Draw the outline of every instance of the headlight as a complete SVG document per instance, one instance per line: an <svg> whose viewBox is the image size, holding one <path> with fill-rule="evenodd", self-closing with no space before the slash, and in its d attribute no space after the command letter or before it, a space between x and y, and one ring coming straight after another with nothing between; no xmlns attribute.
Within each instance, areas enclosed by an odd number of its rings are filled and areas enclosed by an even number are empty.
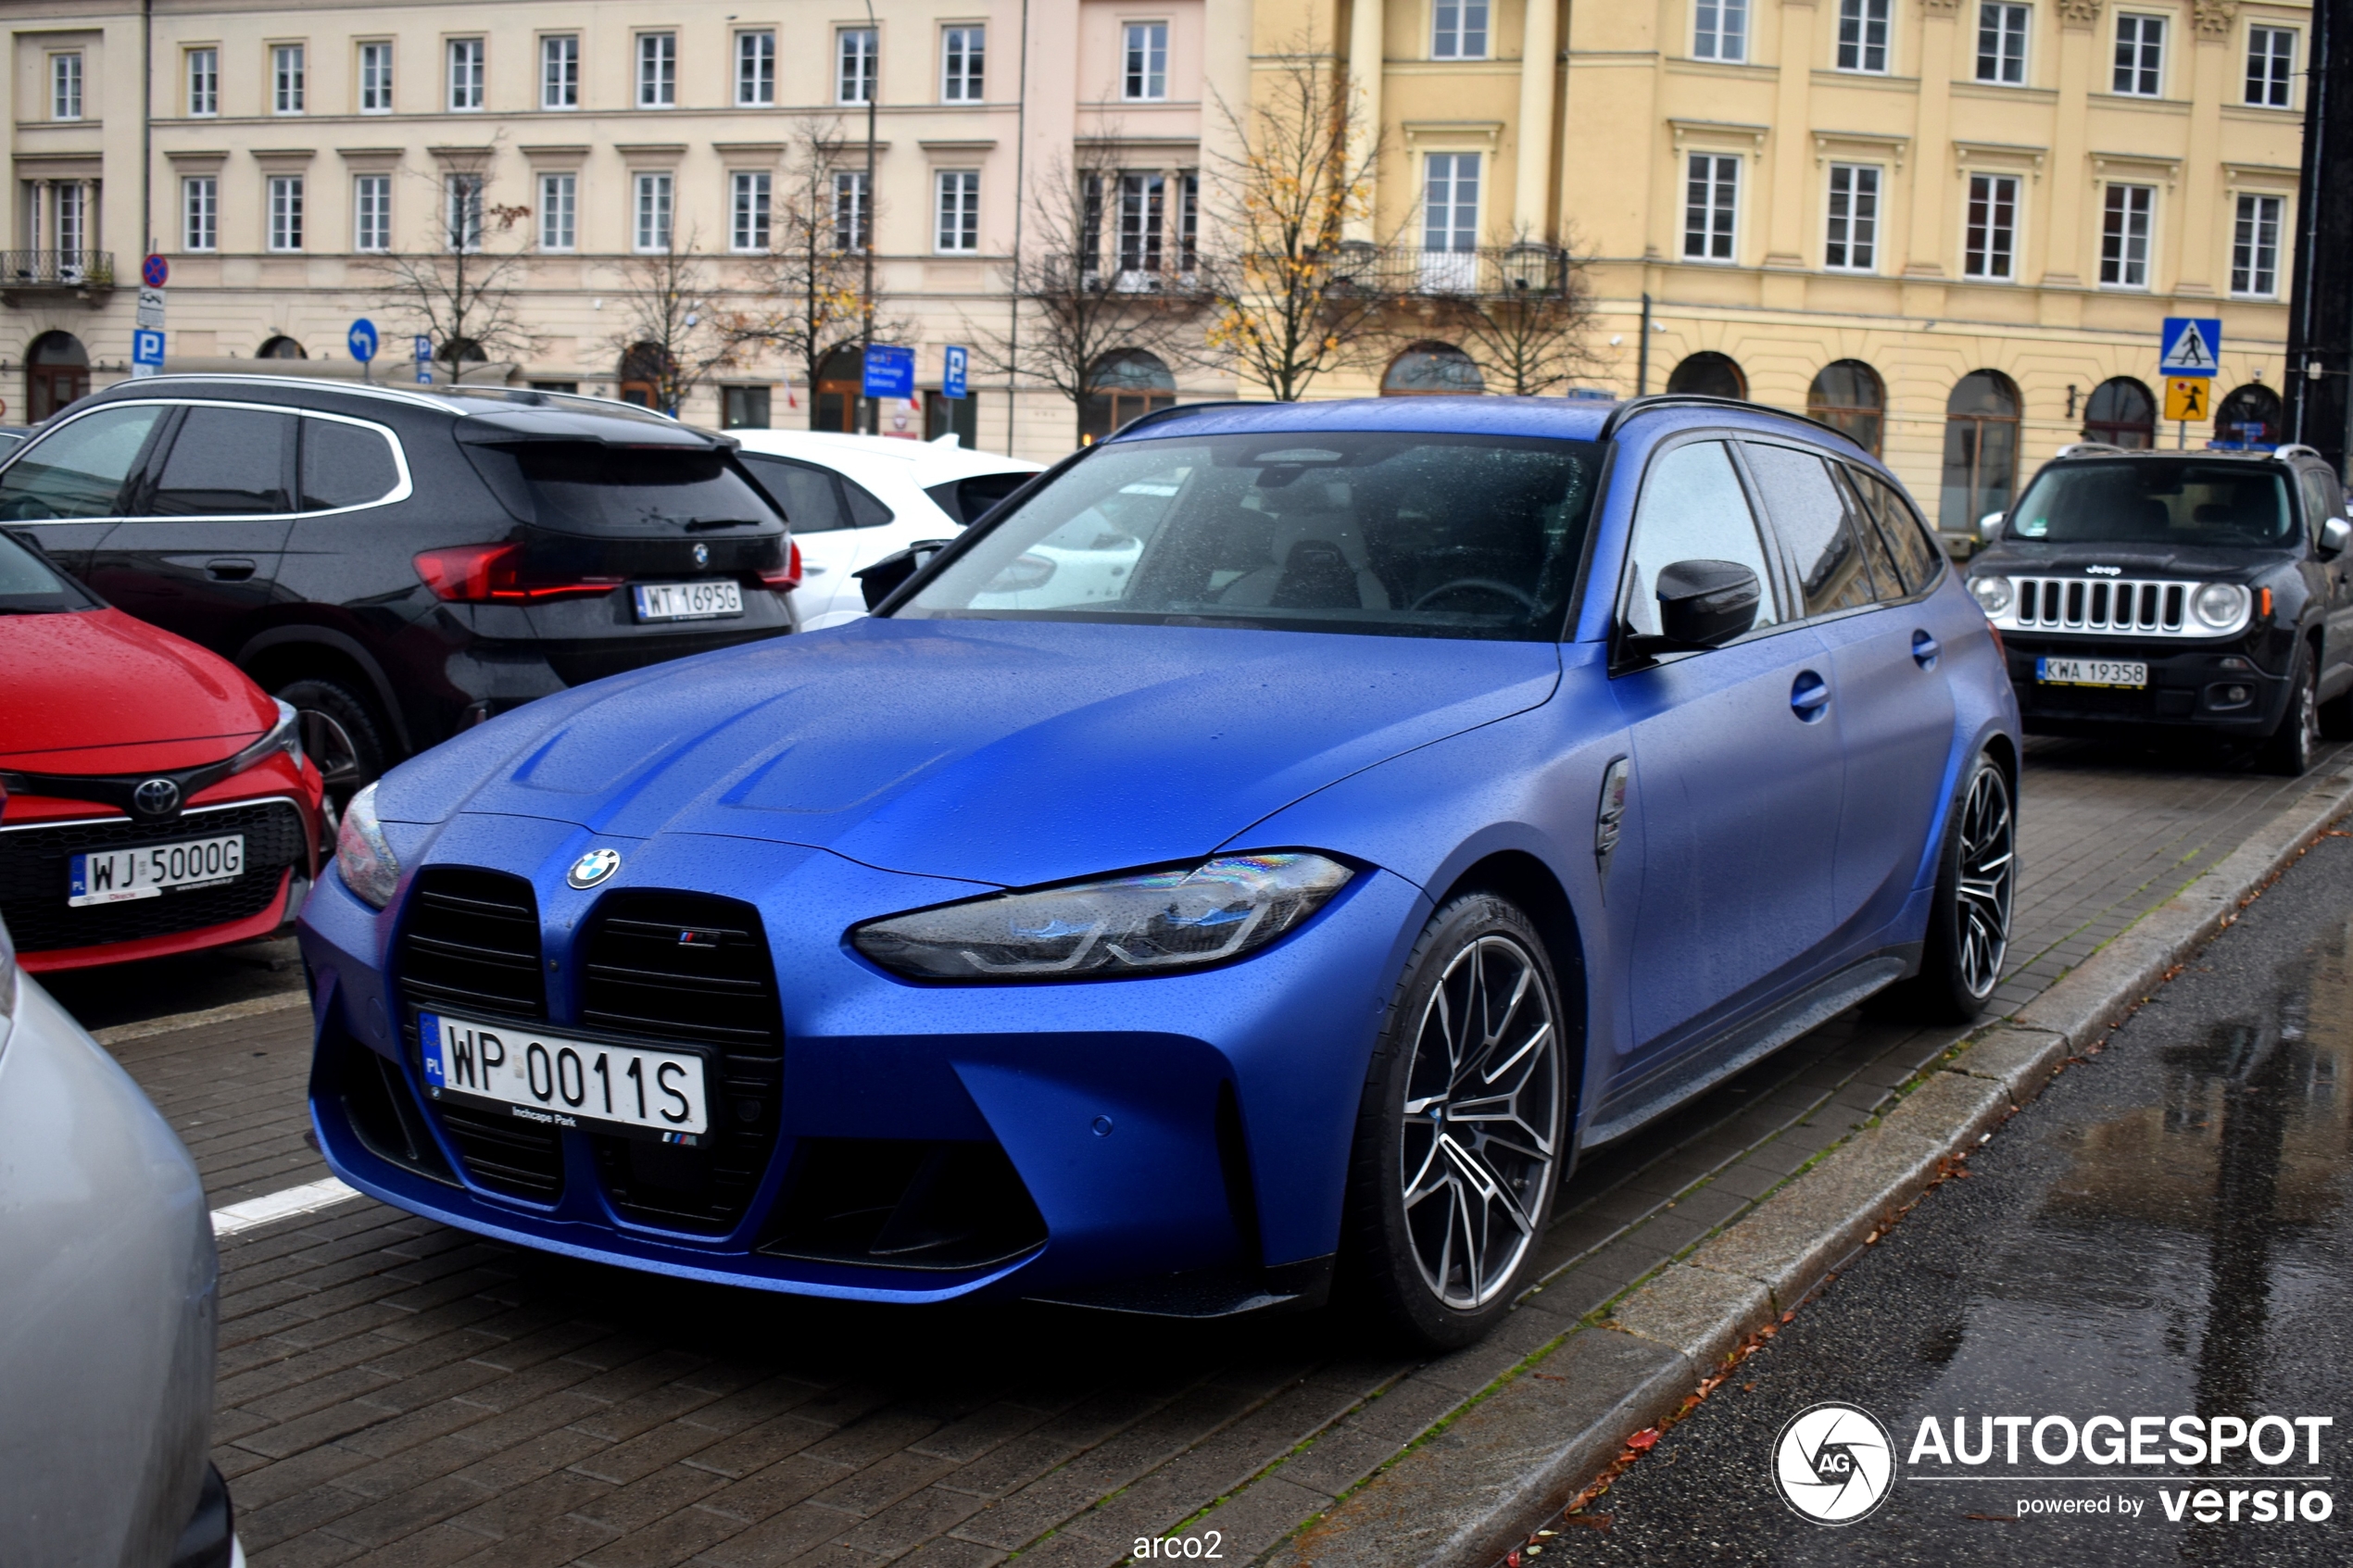
<svg viewBox="0 0 2353 1568"><path fill-rule="evenodd" d="M235 756L231 762L231 773L241 772L265 761L274 753L283 750L289 756L298 771L303 759L299 716L294 708L283 700L276 700L278 717L267 734Z"/></svg>
<svg viewBox="0 0 2353 1568"><path fill-rule="evenodd" d="M2192 610L2198 621L2214 630L2229 630L2245 618L2249 601L2248 589L2236 584L2223 583L2208 583L2200 587L2192 597Z"/></svg>
<svg viewBox="0 0 2353 1568"><path fill-rule="evenodd" d="M373 805L378 784L371 783L355 795L344 811L338 834L335 857L337 868L346 886L363 901L379 909L388 905L396 891L400 874L397 861L383 834Z"/></svg>
<svg viewBox="0 0 2353 1568"><path fill-rule="evenodd" d="M1043 890L1006 894L896 916L853 928L849 939L860 953L892 972L925 979L1020 980L1114 977L1203 966L1253 951L1304 922L1354 874L1345 866L1312 853L1265 853L1221 857L1202 864Z"/></svg>
<svg viewBox="0 0 2353 1568"><path fill-rule="evenodd" d="M2014 595L2010 580L2006 577L1987 576L1969 579L1969 589L1989 619L1997 618L2008 611L2013 602Z"/></svg>

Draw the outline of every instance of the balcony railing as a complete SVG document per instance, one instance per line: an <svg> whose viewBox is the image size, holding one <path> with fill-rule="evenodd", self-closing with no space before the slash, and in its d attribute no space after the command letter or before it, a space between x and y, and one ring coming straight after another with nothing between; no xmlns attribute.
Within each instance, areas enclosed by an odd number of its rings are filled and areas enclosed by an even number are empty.
<svg viewBox="0 0 2353 1568"><path fill-rule="evenodd" d="M1408 246L1378 247L1365 244L1340 245L1331 265L1343 282L1361 292L1395 296L1473 297L1548 296L1566 295L1570 285L1573 266L1570 253L1560 247L1532 245L1448 251Z"/></svg>
<svg viewBox="0 0 2353 1568"><path fill-rule="evenodd" d="M1175 257L1129 257L1125 267L1116 256L1076 257L1064 253L1048 259L1049 286L1060 290L1074 290L1087 294L1188 298L1199 294L1201 282L1194 266L1180 266Z"/></svg>
<svg viewBox="0 0 2353 1568"><path fill-rule="evenodd" d="M116 282L111 251L38 249L0 252L0 285L11 290L112 288Z"/></svg>

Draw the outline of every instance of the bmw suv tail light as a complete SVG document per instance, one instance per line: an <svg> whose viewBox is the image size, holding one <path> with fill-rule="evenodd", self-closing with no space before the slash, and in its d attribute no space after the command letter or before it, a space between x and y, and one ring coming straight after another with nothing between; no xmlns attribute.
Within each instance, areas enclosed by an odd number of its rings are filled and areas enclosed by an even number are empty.
<svg viewBox="0 0 2353 1568"><path fill-rule="evenodd" d="M421 552L412 558L420 578L436 597L446 602L535 602L562 597L601 595L622 585L625 580L617 576L582 576L561 581L525 581L523 575L524 547L517 543L455 546Z"/></svg>
<svg viewBox="0 0 2353 1568"><path fill-rule="evenodd" d="M774 591L782 592L796 588L800 584L803 573L801 556L797 542L788 542L787 557L782 570L762 571L760 575L762 585Z"/></svg>

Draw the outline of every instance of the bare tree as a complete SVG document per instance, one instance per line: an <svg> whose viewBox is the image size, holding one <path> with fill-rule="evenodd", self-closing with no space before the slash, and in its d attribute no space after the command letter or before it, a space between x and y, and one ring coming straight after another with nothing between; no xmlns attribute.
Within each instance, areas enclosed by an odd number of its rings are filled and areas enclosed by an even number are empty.
<svg viewBox="0 0 2353 1568"><path fill-rule="evenodd" d="M1256 99L1245 111L1219 103L1238 151L1212 162L1211 245L1205 248L1203 273L1215 308L1207 345L1279 400L1298 400L1317 377L1374 352L1387 301L1376 246L1345 244L1349 228L1372 215L1380 138L1339 65L1309 32L1300 36L1272 69L1260 74Z"/></svg>
<svg viewBox="0 0 2353 1568"><path fill-rule="evenodd" d="M690 229L682 250L673 231L662 250L632 257L623 267L621 327L609 343L631 378L642 377L655 387L654 407L674 417L686 396L709 380L712 372L733 364L738 348L707 302L710 282L707 260L699 250L698 232Z"/></svg>
<svg viewBox="0 0 2353 1568"><path fill-rule="evenodd" d="M1203 300L1193 277L1197 261L1182 221L1172 225L1181 197L1167 176L1144 175L1133 196L1139 209L1135 229L1114 235L1107 251L1105 230L1123 179L1115 128L1071 158L1058 156L1027 192L1029 218L1022 249L1007 264L1008 282L1021 316L1016 332L974 327L975 357L999 372L1025 374L1048 384L1072 401L1077 434L1083 439L1087 403L1108 359L1126 352L1192 357Z"/></svg>
<svg viewBox="0 0 2353 1568"><path fill-rule="evenodd" d="M530 207L488 204L486 168L492 155L487 149L466 167L447 168L436 174L407 171L431 187L434 245L426 250L371 255L360 265L381 282L389 313L416 333L428 336L454 379L470 362L526 358L537 340L522 323L518 294L528 266L527 230L510 245L502 241L531 216Z"/></svg>
<svg viewBox="0 0 2353 1568"><path fill-rule="evenodd" d="M1585 265L1570 249L1536 241L1524 228L1516 232L1515 243L1490 267L1479 269L1478 286L1446 297L1445 311L1469 357L1479 366L1490 392L1526 396L1543 395L1605 367L1590 342L1593 310Z"/></svg>

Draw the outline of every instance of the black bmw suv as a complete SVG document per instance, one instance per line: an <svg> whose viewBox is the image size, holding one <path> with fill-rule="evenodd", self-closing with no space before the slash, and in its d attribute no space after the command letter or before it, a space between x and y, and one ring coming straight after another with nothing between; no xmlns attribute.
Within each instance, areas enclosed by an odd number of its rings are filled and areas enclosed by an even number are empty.
<svg viewBox="0 0 2353 1568"><path fill-rule="evenodd" d="M274 376L200 375L129 380L81 401L0 467L0 522L117 607L225 655L303 714L305 746L341 797L401 758L532 698L615 672L793 630L791 539L778 506L736 460L733 442L621 404L499 388L417 391Z"/></svg>
<svg viewBox="0 0 2353 1568"><path fill-rule="evenodd" d="M2312 448L2296 445L2263 453L2128 451L2088 444L2068 447L2039 471L2012 511L1998 520L1998 539L1968 562L1969 586L2007 644L2009 671L2028 733L2086 735L2126 725L2199 731L2254 741L2270 768L2294 776L2307 769L2320 737L2353 738L2353 600L2345 552L2353 532L2335 474Z"/></svg>

